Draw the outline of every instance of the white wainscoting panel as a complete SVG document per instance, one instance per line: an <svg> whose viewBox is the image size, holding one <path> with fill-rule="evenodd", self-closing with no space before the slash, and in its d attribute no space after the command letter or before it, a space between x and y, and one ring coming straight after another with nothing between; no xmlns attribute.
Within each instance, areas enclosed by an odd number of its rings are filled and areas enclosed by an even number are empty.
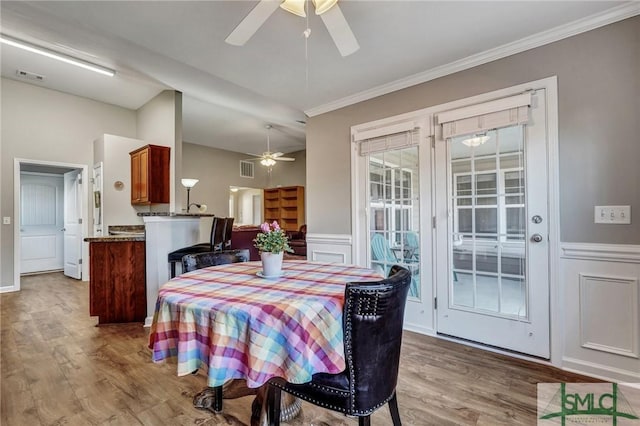
<svg viewBox="0 0 640 426"><path fill-rule="evenodd" d="M348 264L352 264L352 240L351 235L343 234L314 234L308 233L306 237L307 245L307 258L312 261L331 262Z"/></svg>
<svg viewBox="0 0 640 426"><path fill-rule="evenodd" d="M580 308L580 326L581 342L583 347L631 357L638 358L638 337L639 333L638 314L638 280L634 278L624 278L611 276L579 274Z"/></svg>
<svg viewBox="0 0 640 426"><path fill-rule="evenodd" d="M640 275L640 246L576 243L561 243L559 293L562 299L559 304L562 308L564 346L562 368L613 381L624 382L640 382L640 293L639 289Z"/></svg>

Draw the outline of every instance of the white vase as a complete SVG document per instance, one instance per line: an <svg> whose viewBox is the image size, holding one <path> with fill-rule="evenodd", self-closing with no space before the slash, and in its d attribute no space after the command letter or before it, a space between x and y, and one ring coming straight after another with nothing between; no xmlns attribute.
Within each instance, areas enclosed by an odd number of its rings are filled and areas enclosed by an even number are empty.
<svg viewBox="0 0 640 426"><path fill-rule="evenodd" d="M261 252L261 258L263 269L262 273L265 277L271 277L280 276L282 272L283 252L276 253L266 252Z"/></svg>

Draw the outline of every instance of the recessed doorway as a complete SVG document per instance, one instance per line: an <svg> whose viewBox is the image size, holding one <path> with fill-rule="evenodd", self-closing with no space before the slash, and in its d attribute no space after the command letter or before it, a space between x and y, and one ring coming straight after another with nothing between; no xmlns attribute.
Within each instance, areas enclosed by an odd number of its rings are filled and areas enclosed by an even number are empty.
<svg viewBox="0 0 640 426"><path fill-rule="evenodd" d="M47 272L59 269L72 278L81 279L89 276L86 264L82 259L88 258L88 251L82 240L87 234L87 196L82 185L87 181L87 165L23 159L14 159L14 285L2 291L20 291L20 275L27 273Z"/></svg>
<svg viewBox="0 0 640 426"><path fill-rule="evenodd" d="M256 188L231 186L229 192L229 216L235 218L234 225L240 226L247 225L257 225L262 222L263 212L262 206L263 190Z"/></svg>

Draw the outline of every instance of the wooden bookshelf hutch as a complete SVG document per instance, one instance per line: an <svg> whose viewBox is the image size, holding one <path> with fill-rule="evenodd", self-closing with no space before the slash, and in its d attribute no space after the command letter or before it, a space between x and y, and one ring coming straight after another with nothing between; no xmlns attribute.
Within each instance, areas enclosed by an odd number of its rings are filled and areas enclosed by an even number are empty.
<svg viewBox="0 0 640 426"><path fill-rule="evenodd" d="M288 187L284 187L264 189L264 218L265 222L270 222L277 221L285 231L298 231L300 227L305 223L304 200L304 187L300 186L292 186Z"/></svg>

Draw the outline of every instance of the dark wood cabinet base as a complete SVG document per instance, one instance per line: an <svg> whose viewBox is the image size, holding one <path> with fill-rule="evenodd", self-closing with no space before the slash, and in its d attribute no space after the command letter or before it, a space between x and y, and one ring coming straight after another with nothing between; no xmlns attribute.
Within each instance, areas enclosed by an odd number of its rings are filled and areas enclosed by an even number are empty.
<svg viewBox="0 0 640 426"><path fill-rule="evenodd" d="M134 322L144 322L146 315L145 255L145 242L139 241L128 241L116 242L111 241L107 242L90 242L90 316L98 316L98 324Z"/></svg>

